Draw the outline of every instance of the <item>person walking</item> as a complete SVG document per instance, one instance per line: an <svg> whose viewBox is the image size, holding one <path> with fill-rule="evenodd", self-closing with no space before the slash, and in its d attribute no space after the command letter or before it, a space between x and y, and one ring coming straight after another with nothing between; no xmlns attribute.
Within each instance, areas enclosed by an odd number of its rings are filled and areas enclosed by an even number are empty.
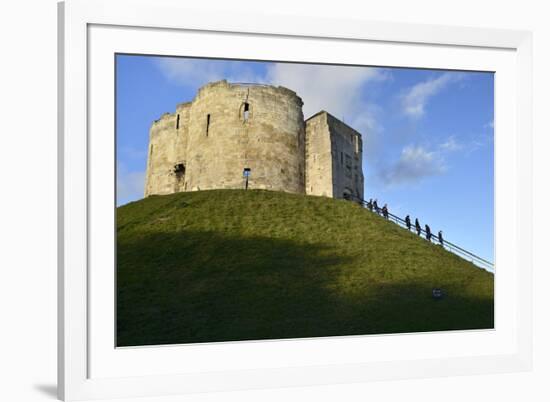
<svg viewBox="0 0 550 402"><path fill-rule="evenodd" d="M415 221L415 227L418 235L422 234L421 233L421 228L418 218L416 218Z"/></svg>
<svg viewBox="0 0 550 402"><path fill-rule="evenodd" d="M379 212L378 202L377 204L377 200L376 198L373 202L373 207L377 214L379 214L380 210Z"/></svg>
<svg viewBox="0 0 550 402"><path fill-rule="evenodd" d="M441 246L445 245L444 244L443 234L441 230L438 233L438 239Z"/></svg>
<svg viewBox="0 0 550 402"><path fill-rule="evenodd" d="M432 235L431 230L428 224L425 225L426 238L428 241L432 241L431 240Z"/></svg>
<svg viewBox="0 0 550 402"><path fill-rule="evenodd" d="M383 208L382 209L382 213L385 219L388 219L389 215L388 208L387 209L387 204L384 204Z"/></svg>
<svg viewBox="0 0 550 402"><path fill-rule="evenodd" d="M367 203L367 207L372 213L373 207L373 201L371 197Z"/></svg>
<svg viewBox="0 0 550 402"><path fill-rule="evenodd" d="M411 227L411 222L410 217L408 214L405 218L405 222L408 230L410 231Z"/></svg>

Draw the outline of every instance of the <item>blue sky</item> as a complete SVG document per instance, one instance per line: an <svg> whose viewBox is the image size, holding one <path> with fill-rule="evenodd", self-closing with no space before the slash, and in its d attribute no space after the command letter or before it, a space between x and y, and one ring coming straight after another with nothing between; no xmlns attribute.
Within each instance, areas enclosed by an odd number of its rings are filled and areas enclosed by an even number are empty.
<svg viewBox="0 0 550 402"><path fill-rule="evenodd" d="M176 104L192 100L198 88L210 81L225 79L231 82L254 82L285 86L297 92L304 102L304 114L306 118L322 109L327 111L362 133L364 146L365 198L377 198L380 204L387 203L391 212L403 217L409 213L413 219L417 216L423 226L427 222L434 233L441 229L447 239L493 262L494 162L493 142L494 134L494 78L493 73L411 69L214 60L124 55L118 55L116 64L117 114L117 205L142 198L143 193L149 129L152 122L166 112L174 112Z"/></svg>

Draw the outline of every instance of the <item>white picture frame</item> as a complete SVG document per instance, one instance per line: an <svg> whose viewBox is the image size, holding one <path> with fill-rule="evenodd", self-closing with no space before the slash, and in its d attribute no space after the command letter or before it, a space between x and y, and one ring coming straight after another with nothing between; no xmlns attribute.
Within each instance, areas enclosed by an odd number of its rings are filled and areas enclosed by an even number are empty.
<svg viewBox="0 0 550 402"><path fill-rule="evenodd" d="M58 393L63 400L152 396L183 393L353 382L375 380L506 372L530 370L532 362L531 316L532 216L531 120L532 74L532 38L530 32L348 20L329 20L240 13L219 15L188 9L178 0L70 0L59 4L59 245ZM206 49L195 48L194 55L227 57L353 63L357 46L368 51L373 64L395 66L495 70L495 138L496 158L495 227L502 223L502 214L507 214L511 229L496 236L496 329L490 332L462 331L439 333L252 342L223 343L192 347L186 345L119 350L113 344L112 297L97 298L96 293L113 294L114 280L109 251L99 243L113 235L111 197L114 186L114 166L95 162L112 159L112 129L112 55L117 52L179 55L177 40L184 37ZM318 44L332 50L323 56L302 46L306 40L313 50ZM227 43L244 43L251 45L237 54ZM106 189L97 187L97 179L105 178ZM214 42L229 41L216 50ZM90 269L104 259L100 269Z"/></svg>

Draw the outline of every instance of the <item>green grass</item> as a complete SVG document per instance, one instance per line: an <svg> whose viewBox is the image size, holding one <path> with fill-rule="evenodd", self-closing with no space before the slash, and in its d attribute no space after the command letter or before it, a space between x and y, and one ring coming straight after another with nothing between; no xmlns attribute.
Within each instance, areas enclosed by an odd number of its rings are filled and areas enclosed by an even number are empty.
<svg viewBox="0 0 550 402"><path fill-rule="evenodd" d="M121 346L389 333L448 330L493 328L493 275L348 201L265 191L213 190L152 197L117 208L117 344ZM447 295L441 300L432 299L431 290L435 287L443 288Z"/></svg>

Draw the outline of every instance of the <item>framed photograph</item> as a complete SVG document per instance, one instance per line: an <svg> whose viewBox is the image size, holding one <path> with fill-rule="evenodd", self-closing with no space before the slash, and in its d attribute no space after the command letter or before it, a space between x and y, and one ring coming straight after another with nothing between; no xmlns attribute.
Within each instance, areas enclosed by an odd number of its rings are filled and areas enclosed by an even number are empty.
<svg viewBox="0 0 550 402"><path fill-rule="evenodd" d="M325 20L240 13L222 15L186 9L177 1L70 0L59 4L59 397L65 400L166 395L171 394L529 370L531 366L531 34L527 32L360 21Z"/></svg>

